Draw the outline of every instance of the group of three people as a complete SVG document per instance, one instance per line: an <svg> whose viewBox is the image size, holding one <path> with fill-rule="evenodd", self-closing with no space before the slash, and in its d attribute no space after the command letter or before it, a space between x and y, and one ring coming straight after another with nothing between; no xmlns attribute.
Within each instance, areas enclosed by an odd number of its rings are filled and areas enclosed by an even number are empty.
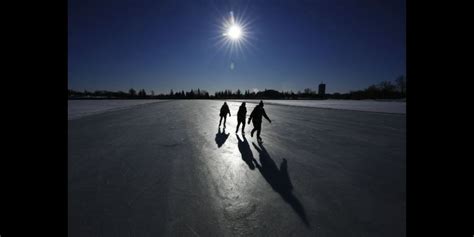
<svg viewBox="0 0 474 237"><path fill-rule="evenodd" d="M260 143L262 140L260 136L261 130L262 117L265 117L271 124L271 121L267 115L263 107L264 107L263 101L262 100L253 110L248 120L248 125L252 120L254 128L251 132L252 138L255 131L257 132L257 139ZM236 132L237 134L240 124L242 124L242 134L245 134L244 130L245 126L245 122L247 111L245 102L243 102L239 108L237 115L237 123ZM220 115L219 128L221 125L222 119L224 119L224 128L227 126L225 126L227 114L229 114L229 118L231 116L229 108L225 101L220 110Z"/></svg>

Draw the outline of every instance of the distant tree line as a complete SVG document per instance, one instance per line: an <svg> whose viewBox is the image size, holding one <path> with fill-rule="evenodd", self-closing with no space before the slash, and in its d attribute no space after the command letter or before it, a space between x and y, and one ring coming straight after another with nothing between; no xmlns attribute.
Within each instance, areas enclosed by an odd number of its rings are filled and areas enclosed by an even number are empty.
<svg viewBox="0 0 474 237"><path fill-rule="evenodd" d="M326 97L320 95L315 91L307 87L303 92L299 91L296 94L292 91L284 91L280 92L272 89L266 89L263 91L254 92L250 92L250 90L246 90L242 93L239 88L237 91L228 90L220 91L215 92L214 98L219 99L323 99Z"/></svg>
<svg viewBox="0 0 474 237"><path fill-rule="evenodd" d="M103 90L99 90L92 92L85 90L83 92L71 90L72 89L68 90L68 98L71 99L210 99L211 97L207 91L198 89L196 90L193 89L185 92L184 90L175 92L172 90L167 94L163 94L163 93L155 95L154 91L152 90L147 93L146 90L142 89L137 92L135 89L132 88L127 92L120 91L116 92Z"/></svg>
<svg viewBox="0 0 474 237"><path fill-rule="evenodd" d="M402 75L397 78L393 83L390 81L384 81L378 84L372 85L367 88L363 90L353 91L343 94L339 93L335 93L329 96L329 98L336 99L349 99L353 100L370 99L406 99L406 77Z"/></svg>
<svg viewBox="0 0 474 237"><path fill-rule="evenodd" d="M71 99L350 99L354 100L369 99L399 99L406 98L406 76L399 76L393 83L390 81L384 81L378 84L370 86L364 90L352 91L348 93L337 93L321 95L315 90L307 88L302 91L292 92L294 91L278 91L271 89L267 89L257 92L248 90L242 91L240 89L233 91L228 89L221 91L217 91L211 96L207 91L199 89L192 89L188 91L181 90L176 92L172 90L167 94L162 93L155 95L153 89L147 93L143 88L137 92L133 87L127 92L120 91L116 92L101 90L91 92L86 90L82 92L71 90L68 91L68 98Z"/></svg>

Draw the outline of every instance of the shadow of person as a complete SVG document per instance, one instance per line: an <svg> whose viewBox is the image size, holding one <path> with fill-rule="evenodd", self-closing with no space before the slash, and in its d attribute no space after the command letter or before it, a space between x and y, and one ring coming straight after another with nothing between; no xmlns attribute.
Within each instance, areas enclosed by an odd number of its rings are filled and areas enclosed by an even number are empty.
<svg viewBox="0 0 474 237"><path fill-rule="evenodd" d="M230 133L225 134L225 127L222 131L222 133L221 134L221 130L219 127L218 131L217 135L216 133L215 141L218 146L219 149L225 142L230 134Z"/></svg>
<svg viewBox="0 0 474 237"><path fill-rule="evenodd" d="M246 135L242 135L243 139L243 142L240 138L238 134L236 134L236 136L238 140L238 148L241 154L242 158L243 161L248 165L251 170L254 170L255 168L253 161L254 159L253 154L251 150L248 142L245 136Z"/></svg>
<svg viewBox="0 0 474 237"><path fill-rule="evenodd" d="M290 180L287 167L287 160L283 159L279 169L266 150L260 142L258 147L252 142L253 146L259 153L259 157L260 165L254 158L255 165L260 172L264 178L271 186L273 190L280 194L285 201L289 204L302 220L307 227L309 224L304 208L299 200L292 194L293 186Z"/></svg>

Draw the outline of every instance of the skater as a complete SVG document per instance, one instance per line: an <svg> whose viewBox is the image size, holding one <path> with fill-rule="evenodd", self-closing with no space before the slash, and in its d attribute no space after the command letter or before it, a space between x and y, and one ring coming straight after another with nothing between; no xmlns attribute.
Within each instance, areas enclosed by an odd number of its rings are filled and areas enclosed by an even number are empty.
<svg viewBox="0 0 474 237"><path fill-rule="evenodd" d="M257 132L257 141L261 143L262 141L261 137L260 136L261 130L262 116L265 117L271 124L271 121L267 115L263 107L264 106L263 101L260 101L259 105L258 105L255 107L250 115L248 122L249 125L251 120L253 123L254 128L253 129L251 132L251 136L253 137L253 134L256 130Z"/></svg>
<svg viewBox="0 0 474 237"><path fill-rule="evenodd" d="M239 108L237 116L237 122L238 122L235 133L237 133L240 125L242 122L242 134L245 134L244 130L245 126L245 122L246 116L247 111L245 105L247 104L244 102L242 102L241 106Z"/></svg>
<svg viewBox="0 0 474 237"><path fill-rule="evenodd" d="M224 126L222 127L226 128L226 121L227 113L229 114L229 118L231 116L229 108L226 102L224 102L224 103L220 110L220 117L219 128L221 125L222 120L224 117Z"/></svg>

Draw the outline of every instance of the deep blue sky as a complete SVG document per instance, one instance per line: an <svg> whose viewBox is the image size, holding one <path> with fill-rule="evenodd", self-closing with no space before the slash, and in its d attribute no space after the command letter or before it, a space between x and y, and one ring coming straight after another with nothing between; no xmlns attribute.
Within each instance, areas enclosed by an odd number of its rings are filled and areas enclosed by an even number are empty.
<svg viewBox="0 0 474 237"><path fill-rule="evenodd" d="M405 45L405 0L308 0L304 1L262 0L229 1L219 0L197 0L193 1L175 0L162 1L152 0L69 0L68 21L68 74L69 88L77 90L127 90L131 88L153 90L157 93L198 88L205 89L212 93L216 90L231 89L269 89L298 91L307 88L316 89L321 80L326 83L328 92L347 92L351 90L361 89L384 80L392 80L405 73L406 52ZM220 47L222 17L228 17L230 10L249 23L248 43L239 54ZM230 66L233 61L235 67L231 71Z"/></svg>

